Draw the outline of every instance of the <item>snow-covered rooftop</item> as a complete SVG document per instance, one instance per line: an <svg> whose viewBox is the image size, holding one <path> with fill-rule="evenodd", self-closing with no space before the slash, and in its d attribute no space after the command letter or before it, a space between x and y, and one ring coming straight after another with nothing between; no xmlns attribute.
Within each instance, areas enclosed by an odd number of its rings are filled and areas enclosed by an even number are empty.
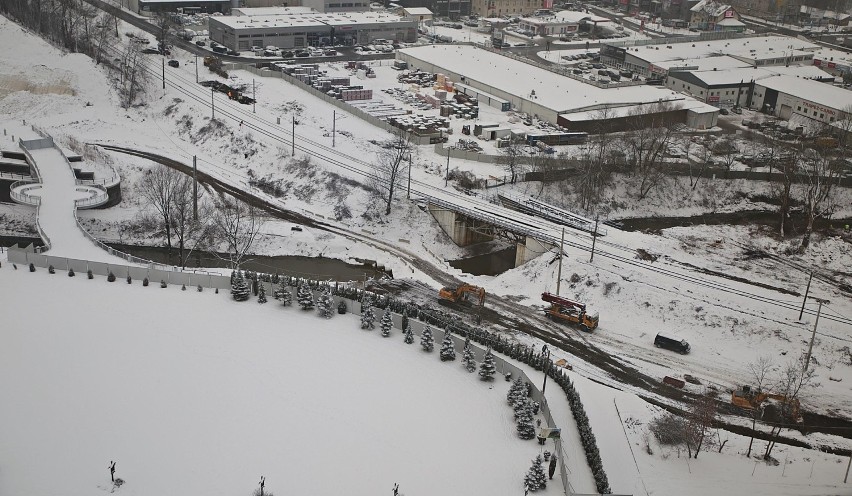
<svg viewBox="0 0 852 496"><path fill-rule="evenodd" d="M577 22L586 21L596 23L612 22L610 18L603 17L588 13L575 11L564 10L559 12L555 13L554 17L558 18L559 20Z"/></svg>
<svg viewBox="0 0 852 496"><path fill-rule="evenodd" d="M448 71L465 76L469 84L473 81L497 87L503 91L522 99L530 99L530 93L535 90L535 102L557 112L567 112L595 105L612 104L638 104L669 100L681 100L683 96L666 89L642 85L625 87L601 88L536 67L474 46L462 45L437 45L402 49L401 52L443 68Z"/></svg>
<svg viewBox="0 0 852 496"><path fill-rule="evenodd" d="M714 0L701 0L689 10L696 13L700 12L704 12L711 16L716 17L722 15L726 11L732 7L728 4L721 3Z"/></svg>
<svg viewBox="0 0 852 496"><path fill-rule="evenodd" d="M674 108L678 109L689 110L698 113L713 113L718 112L719 108L693 99L683 99L672 104ZM619 107L608 110L606 114L609 118L615 118L626 117L632 114L651 112L654 110L655 104L643 104L645 105ZM601 114L600 110L588 110L563 114L561 116L572 122L588 121L600 119Z"/></svg>
<svg viewBox="0 0 852 496"><path fill-rule="evenodd" d="M226 16L216 17L215 20L231 28L239 29L252 28L282 28L298 26L330 25L334 26L364 24L393 23L405 22L404 18L392 14L368 12L324 13L314 13L310 12L304 13L297 12L285 14L249 16Z"/></svg>
<svg viewBox="0 0 852 496"><path fill-rule="evenodd" d="M790 94L826 107L840 110L852 108L852 91L847 90L833 85L787 75L780 75L767 78L756 82L757 85L784 93Z"/></svg>
<svg viewBox="0 0 852 496"><path fill-rule="evenodd" d="M815 66L792 66L788 67L782 66L753 68L755 67L736 68L725 70L713 70L691 71L692 75L707 84L708 86L737 84L741 81L745 82L758 81L771 77L780 75L784 75L808 79L832 79L834 77Z"/></svg>
<svg viewBox="0 0 852 496"><path fill-rule="evenodd" d="M670 71L679 68L693 68L692 70L708 71L717 70L723 70L737 68L752 67L752 64L743 61L729 56L711 56L707 57L699 57L695 58L671 60L656 62L656 66Z"/></svg>
<svg viewBox="0 0 852 496"><path fill-rule="evenodd" d="M733 18L726 18L716 23L717 26L730 27L744 27L745 23L742 22L737 19Z"/></svg>
<svg viewBox="0 0 852 496"><path fill-rule="evenodd" d="M316 13L320 13L311 7L296 6L298 7L268 7L240 8L232 9L231 12L232 16L236 17L241 16L263 16L286 15Z"/></svg>
<svg viewBox="0 0 852 496"><path fill-rule="evenodd" d="M431 10L425 7L409 7L404 9L405 14L410 15L432 15L433 13Z"/></svg>
<svg viewBox="0 0 852 496"><path fill-rule="evenodd" d="M780 56L785 53L789 54L791 50L795 50L811 52L817 50L820 46L808 41L786 36L767 36L765 37L753 37L665 44L656 44L632 47L628 47L627 53L653 64L659 65L659 62L684 59L693 59L718 55L736 55L746 57L756 54L771 52Z"/></svg>

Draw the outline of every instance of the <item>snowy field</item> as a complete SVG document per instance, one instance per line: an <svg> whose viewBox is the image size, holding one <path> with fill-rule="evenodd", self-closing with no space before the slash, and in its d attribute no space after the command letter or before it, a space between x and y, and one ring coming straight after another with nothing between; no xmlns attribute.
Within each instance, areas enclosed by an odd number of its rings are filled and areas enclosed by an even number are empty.
<svg viewBox="0 0 852 496"><path fill-rule="evenodd" d="M125 480L121 495L249 495L264 474L268 491L276 494L331 495L388 494L396 481L404 494L468 494L515 495L523 491L521 480L540 449L536 442L519 440L506 398L506 381L482 382L457 362L441 363L436 352L424 353L417 344L405 345L398 330L385 340L378 331L361 331L357 317L336 315L331 321L273 301L263 306L253 301L237 304L225 293L142 286L141 281L108 283L104 278L28 272L24 266L15 271L4 259L0 274L0 300L5 308L29 308L33 311L5 312L0 340L0 472L0 495L90 495L110 492L108 461L117 461L117 476ZM555 482L543 494L562 494ZM35 311L39 300L50 311Z"/></svg>

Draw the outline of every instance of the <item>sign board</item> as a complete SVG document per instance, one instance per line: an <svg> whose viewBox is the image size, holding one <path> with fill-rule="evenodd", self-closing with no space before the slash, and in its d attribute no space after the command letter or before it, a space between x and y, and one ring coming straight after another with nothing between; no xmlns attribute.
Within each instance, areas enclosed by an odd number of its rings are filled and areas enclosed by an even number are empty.
<svg viewBox="0 0 852 496"><path fill-rule="evenodd" d="M619 62L624 62L626 55L626 49L621 47L617 47L608 45L603 45L600 50L601 56L613 59Z"/></svg>
<svg viewBox="0 0 852 496"><path fill-rule="evenodd" d="M541 439L557 439L561 438L561 428L542 428L538 436Z"/></svg>
<svg viewBox="0 0 852 496"><path fill-rule="evenodd" d="M729 9L724 12L724 18L733 18L734 16L734 11L733 9Z"/></svg>
<svg viewBox="0 0 852 496"><path fill-rule="evenodd" d="M708 99L708 103L717 103L720 101L720 97L718 96L709 96Z"/></svg>

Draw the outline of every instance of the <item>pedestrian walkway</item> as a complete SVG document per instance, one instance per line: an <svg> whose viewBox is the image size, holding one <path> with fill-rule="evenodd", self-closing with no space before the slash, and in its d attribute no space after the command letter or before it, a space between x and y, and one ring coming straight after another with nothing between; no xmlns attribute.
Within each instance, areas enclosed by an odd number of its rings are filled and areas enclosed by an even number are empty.
<svg viewBox="0 0 852 496"><path fill-rule="evenodd" d="M41 182L41 187L28 190L27 194L32 197L41 197L37 220L39 228L48 239L50 245L49 256L60 257L109 263L127 263L123 259L108 253L87 236L78 224L75 215L75 200L90 198L89 190L79 191L73 172L68 162L58 147L51 142L26 147L26 143L34 143L43 138L31 128L21 123L4 122L2 125L6 135L3 148L8 149L26 148L29 152ZM15 137L14 145L5 141ZM24 141L23 148L18 140Z"/></svg>

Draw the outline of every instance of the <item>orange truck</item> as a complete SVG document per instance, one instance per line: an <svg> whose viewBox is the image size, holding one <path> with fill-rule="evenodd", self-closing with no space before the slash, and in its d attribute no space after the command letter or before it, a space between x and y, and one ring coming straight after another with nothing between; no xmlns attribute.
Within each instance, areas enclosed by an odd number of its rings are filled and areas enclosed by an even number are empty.
<svg viewBox="0 0 852 496"><path fill-rule="evenodd" d="M593 331L598 325L599 321L599 317L598 313L588 313L585 304L564 298L551 293L546 292L542 294L542 300L551 304L549 308L545 309L545 315L552 320L559 322L565 322L570 324L579 326L582 330L589 331Z"/></svg>

